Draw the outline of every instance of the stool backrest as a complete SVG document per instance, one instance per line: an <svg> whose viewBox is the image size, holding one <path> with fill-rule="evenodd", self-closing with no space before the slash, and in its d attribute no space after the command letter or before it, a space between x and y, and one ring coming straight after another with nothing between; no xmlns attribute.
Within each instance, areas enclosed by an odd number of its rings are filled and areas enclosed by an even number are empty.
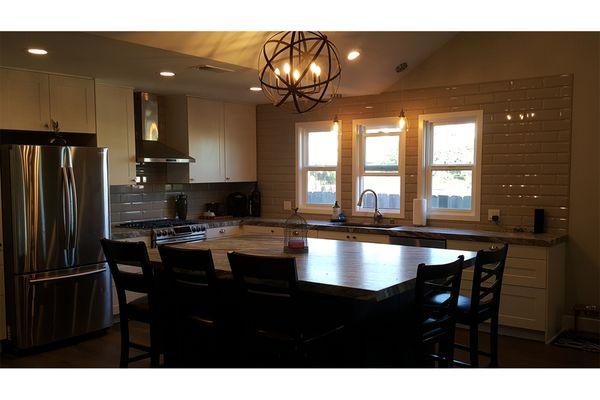
<svg viewBox="0 0 600 400"><path fill-rule="evenodd" d="M152 309L154 300L154 273L152 265L150 263L146 246L144 242L129 242L117 241L106 239L101 239L101 244L114 281L121 312L125 312L127 302L126 297L126 291L148 294L149 304ZM118 265L139 268L141 273L121 270Z"/></svg>
<svg viewBox="0 0 600 400"><path fill-rule="evenodd" d="M416 294L416 305L417 321L420 325L419 331L422 337L427 337L433 331L438 331L440 335L454 332L455 318L458 299L464 258L461 254L456 261L447 264L437 265L430 265L420 264L417 271ZM433 300L437 295L445 295L442 302ZM425 324L428 320L433 323Z"/></svg>
<svg viewBox="0 0 600 400"><path fill-rule="evenodd" d="M216 273L211 251L202 249L177 248L173 246L164 245L159 247L159 252L163 264L164 288L171 304L193 310L213 312L216 305Z"/></svg>
<svg viewBox="0 0 600 400"><path fill-rule="evenodd" d="M229 252L228 257L235 281L239 290L245 321L257 328L265 328L283 326L298 331L298 294L297 290L298 282L295 258L290 257L257 256L233 252Z"/></svg>
<svg viewBox="0 0 600 400"><path fill-rule="evenodd" d="M508 249L508 244L505 244L502 248L478 251L475 262L472 286L470 313L477 314L479 309L482 305L491 306L495 312L498 312L500 301L502 283Z"/></svg>

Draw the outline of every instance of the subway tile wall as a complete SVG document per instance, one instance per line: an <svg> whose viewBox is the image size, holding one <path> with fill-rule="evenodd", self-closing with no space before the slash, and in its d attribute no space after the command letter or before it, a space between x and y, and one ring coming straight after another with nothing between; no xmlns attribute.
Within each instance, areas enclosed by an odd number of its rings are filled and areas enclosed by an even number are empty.
<svg viewBox="0 0 600 400"><path fill-rule="evenodd" d="M188 219L199 218L202 212L206 211L205 204L209 202L220 202L224 204L227 195L237 191L248 194L252 191L255 183L216 183L204 184L200 183L188 184L162 184L155 183L136 186L126 185L114 185L110 187L111 224L146 219L169 218L175 218L175 208L174 203L176 195L184 191L188 196Z"/></svg>
<svg viewBox="0 0 600 400"><path fill-rule="evenodd" d="M290 212L283 210L283 200L294 200L295 180L294 131L296 122L330 120L337 114L342 123L342 208L349 211L352 200L352 119L397 116L403 108L409 120L406 144L405 217L400 223L412 224L412 200L417 194L417 158L418 114L459 111L480 109L484 110L481 211L480 222L428 221L428 225L495 230L521 228L528 231L533 230L533 208L545 208L548 232L565 233L568 227L569 186L572 97L573 74L561 75L408 90L375 95L341 98L313 112L302 115L292 114L269 105L260 105L257 109L258 179L262 194L262 214L267 217L285 217ZM487 221L488 209L501 209L501 226L496 226ZM519 115L534 112L535 116L521 120ZM322 215L309 215L308 218L327 218Z"/></svg>

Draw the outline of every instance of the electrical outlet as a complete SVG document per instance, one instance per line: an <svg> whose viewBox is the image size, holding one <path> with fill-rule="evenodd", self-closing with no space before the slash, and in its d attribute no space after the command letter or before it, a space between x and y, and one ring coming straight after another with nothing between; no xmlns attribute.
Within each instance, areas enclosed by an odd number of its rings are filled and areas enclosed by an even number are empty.
<svg viewBox="0 0 600 400"><path fill-rule="evenodd" d="M498 222L500 217L500 210L498 209L488 209L488 221L491 221ZM496 221L494 221L494 217L498 217L496 219Z"/></svg>
<svg viewBox="0 0 600 400"><path fill-rule="evenodd" d="M291 212L292 206L291 201L283 201L283 209L286 210L290 210Z"/></svg>

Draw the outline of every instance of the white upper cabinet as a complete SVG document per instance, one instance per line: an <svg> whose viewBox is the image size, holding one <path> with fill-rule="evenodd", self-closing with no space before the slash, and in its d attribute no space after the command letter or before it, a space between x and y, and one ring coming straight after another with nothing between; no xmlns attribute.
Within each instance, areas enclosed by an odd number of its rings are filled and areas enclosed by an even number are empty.
<svg viewBox="0 0 600 400"><path fill-rule="evenodd" d="M41 131L50 130L50 112L49 83L47 74L0 68L0 129Z"/></svg>
<svg viewBox="0 0 600 400"><path fill-rule="evenodd" d="M222 182L226 179L225 172L225 142L223 118L224 114L224 108L222 103L191 97L187 97L187 104L188 131L189 151L189 155L195 158L196 162L190 164L189 168L190 182Z"/></svg>
<svg viewBox="0 0 600 400"><path fill-rule="evenodd" d="M51 116L53 120L58 122L60 131L65 132L96 133L95 114L94 81L91 79L53 75L49 75L50 99Z"/></svg>
<svg viewBox="0 0 600 400"><path fill-rule="evenodd" d="M123 185L135 183L136 169L135 136L133 92L131 88L113 86L101 84L96 84L96 107L97 141L98 147L107 147L109 151L108 159L109 163L109 185Z"/></svg>
<svg viewBox="0 0 600 400"><path fill-rule="evenodd" d="M96 133L94 83L93 79L48 74L28 71L0 68L0 128L16 130L51 131L51 121L57 121L60 132Z"/></svg>
<svg viewBox="0 0 600 400"><path fill-rule="evenodd" d="M183 182L200 183L227 182L248 182L256 180L256 110L254 105L226 103L192 97L168 96L164 98L167 133L164 139L166 144L193 157L197 162L189 164L189 170L181 165L168 165L168 179L172 182Z"/></svg>
<svg viewBox="0 0 600 400"><path fill-rule="evenodd" d="M225 103L224 107L225 143L225 166L226 176L225 178L227 182L241 182L256 181L257 174L256 163L256 109L255 105L241 104Z"/></svg>

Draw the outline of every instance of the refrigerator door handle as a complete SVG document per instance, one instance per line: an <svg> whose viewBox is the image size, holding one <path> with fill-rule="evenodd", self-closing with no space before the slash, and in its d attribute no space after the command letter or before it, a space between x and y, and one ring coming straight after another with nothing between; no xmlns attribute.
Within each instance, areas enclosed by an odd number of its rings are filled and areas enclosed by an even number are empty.
<svg viewBox="0 0 600 400"><path fill-rule="evenodd" d="M76 248L76 242L78 235L78 217L77 194L74 174L73 170L71 150L69 147L66 147L68 155L68 162L66 166L68 173L69 180L70 200L70 209L71 215L70 234L71 236L69 242L70 245L69 250L73 264L75 262Z"/></svg>
<svg viewBox="0 0 600 400"><path fill-rule="evenodd" d="M63 205L63 224L65 239L66 240L65 247L65 256L67 265L72 265L71 260L70 254L71 240L71 205L69 185L69 180L66 169L65 162L65 156L63 152L63 161L61 166L62 178L62 185L63 197L62 201Z"/></svg>
<svg viewBox="0 0 600 400"><path fill-rule="evenodd" d="M61 280L68 279L76 278L84 276L102 273L106 271L106 267L91 271L82 272L73 274L57 276L44 278L33 279L29 280L30 284L42 283L44 282Z"/></svg>

